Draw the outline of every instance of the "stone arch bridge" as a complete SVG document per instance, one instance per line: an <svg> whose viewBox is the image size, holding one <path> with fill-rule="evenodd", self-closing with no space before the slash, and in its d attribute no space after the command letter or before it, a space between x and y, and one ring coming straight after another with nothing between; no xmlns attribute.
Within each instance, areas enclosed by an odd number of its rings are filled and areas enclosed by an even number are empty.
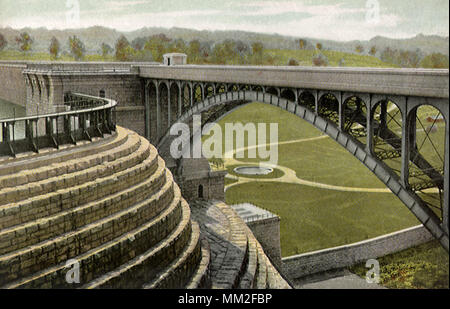
<svg viewBox="0 0 450 309"><path fill-rule="evenodd" d="M205 121L211 121L226 112L246 102L258 101L279 107L307 121L328 135L357 158L389 188L441 243L448 252L449 159L449 70L337 68L267 67L201 66L189 65L171 66L143 63L124 64L76 63L9 63L1 62L0 78L10 81L16 79L25 88L24 93L14 93L17 88L9 82L0 87L0 98L26 97L26 110L30 105L33 110L54 111L64 105L64 95L73 92L104 96L117 100L117 123L134 130L146 137L162 151L170 142L169 129L175 122L191 123L193 114L203 113Z"/></svg>

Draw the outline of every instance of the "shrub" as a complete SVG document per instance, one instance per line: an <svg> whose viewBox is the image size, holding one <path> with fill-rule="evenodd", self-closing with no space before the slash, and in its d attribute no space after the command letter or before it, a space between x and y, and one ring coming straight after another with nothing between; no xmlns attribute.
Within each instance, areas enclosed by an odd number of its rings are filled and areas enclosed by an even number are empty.
<svg viewBox="0 0 450 309"><path fill-rule="evenodd" d="M288 62L288 66L299 66L299 62L295 59L294 58L290 58Z"/></svg>
<svg viewBox="0 0 450 309"><path fill-rule="evenodd" d="M313 57L313 65L316 66L327 66L329 65L329 61L327 57L323 54L321 53Z"/></svg>

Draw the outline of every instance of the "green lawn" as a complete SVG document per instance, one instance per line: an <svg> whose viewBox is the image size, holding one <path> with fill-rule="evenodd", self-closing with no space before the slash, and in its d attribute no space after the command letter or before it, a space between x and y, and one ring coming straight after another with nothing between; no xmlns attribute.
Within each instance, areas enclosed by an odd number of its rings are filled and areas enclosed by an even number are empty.
<svg viewBox="0 0 450 309"><path fill-rule="evenodd" d="M344 58L345 66L352 67L382 67L389 68L396 67L395 65L381 61L379 58L373 56L356 54L334 51L328 51L326 50L321 52L329 59L329 66L335 67L339 65L340 60ZM300 66L312 66L312 59L317 54L316 50L277 50L266 50L265 52L276 59L276 65L287 65L290 58L298 60Z"/></svg>
<svg viewBox="0 0 450 309"><path fill-rule="evenodd" d="M285 184L273 182L265 183L252 182L252 183L231 187L226 193L226 202L231 205L240 203L249 202L275 213L281 217L281 242L282 256L288 256L351 243L375 237L419 224L417 220L409 211L393 194L385 193L352 193L326 190L293 184Z"/></svg>
<svg viewBox="0 0 450 309"><path fill-rule="evenodd" d="M393 65L382 61L374 56L362 55L357 54L333 51L324 51L322 52L329 60L329 66L338 66L341 59L345 60L345 66L352 67L396 67ZM293 58L297 60L301 66L313 66L312 60L317 51L313 50L290 50L270 49L264 51L265 55L273 57L273 65L282 66L287 65L289 59ZM0 60L18 60L41 61L53 61L55 60L49 53L43 52L33 52L25 53L14 50L5 50L0 52ZM115 61L114 55L109 55L104 58L102 55L96 54L85 55L84 61ZM61 61L74 61L75 59L69 55L60 55L56 60ZM239 64L236 61L228 60L229 64Z"/></svg>
<svg viewBox="0 0 450 309"><path fill-rule="evenodd" d="M62 55L55 59L48 53L43 52L27 53L16 51L6 50L8 51L0 51L0 60L15 60L38 61L75 61L74 57L67 55ZM114 56L110 55L105 58L101 55L93 54L91 55L86 55L83 60L86 61L102 62L103 61L115 61Z"/></svg>
<svg viewBox="0 0 450 309"><path fill-rule="evenodd" d="M255 182L232 187L226 193L227 204L249 202L269 210L281 216L281 239L282 255L287 256L355 242L418 225L418 221L396 196L390 193L354 193L329 190L295 184L288 184L272 182L259 182L256 178ZM326 137L315 140L290 144L279 144L279 164L293 169L299 178L339 186L371 188L385 188L384 184L380 181L356 158L330 138ZM241 122L266 123L274 122L278 123L279 142L319 137L323 135L319 130L296 116L271 105L260 103L251 103L227 115L218 122L224 131L225 123ZM239 159L245 162L256 163L257 159Z"/></svg>
<svg viewBox="0 0 450 309"><path fill-rule="evenodd" d="M436 240L428 243L393 254L378 259L380 266L380 284L386 287L391 288L403 289L407 288L424 289L449 289L449 255ZM350 270L364 278L368 270L364 264L354 265Z"/></svg>

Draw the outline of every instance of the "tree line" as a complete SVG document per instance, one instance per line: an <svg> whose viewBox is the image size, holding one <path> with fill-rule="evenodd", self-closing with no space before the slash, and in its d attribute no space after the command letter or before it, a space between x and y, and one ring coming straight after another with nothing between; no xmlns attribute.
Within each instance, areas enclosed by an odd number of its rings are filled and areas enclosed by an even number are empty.
<svg viewBox="0 0 450 309"><path fill-rule="evenodd" d="M250 65L275 65L275 58L267 53L262 42L254 42L250 43L239 40L227 39L221 42L202 42L196 39L186 42L181 39L172 39L163 34L159 34L148 37L138 37L130 42L124 35L119 36L113 47L104 42L99 45L98 53L106 60L113 59L117 61L148 61L163 62L163 54L176 52L187 54L190 64L219 64ZM418 49L414 51L393 49L388 47L381 51L375 46L367 50L359 43L355 48L354 52L358 54L365 54L376 57L387 63L393 64L400 67L413 68L421 67L428 68L449 68L449 57L438 52L426 56ZM314 50L318 51L313 57L312 62L313 66L325 66L329 65L327 57L321 52L326 48L319 42L314 44L305 39L298 39L298 46L299 50ZM81 39L75 35L68 38L67 45L69 53L76 61L82 61L86 55L86 48ZM18 50L24 53L32 52L33 39L27 32L23 32L14 39ZM63 47L56 37L52 37L48 49L52 59L58 59L61 55ZM9 43L0 32L0 51L4 50ZM287 65L298 65L298 60L290 58Z"/></svg>

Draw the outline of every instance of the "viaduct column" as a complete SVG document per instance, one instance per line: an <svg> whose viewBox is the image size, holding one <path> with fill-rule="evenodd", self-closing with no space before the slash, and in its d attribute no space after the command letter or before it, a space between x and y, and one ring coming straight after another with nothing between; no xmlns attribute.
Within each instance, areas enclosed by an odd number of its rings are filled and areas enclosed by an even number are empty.
<svg viewBox="0 0 450 309"><path fill-rule="evenodd" d="M161 135L161 111L160 100L159 83L156 83L157 87L156 88L156 104L157 124L155 141L158 141Z"/></svg>
<svg viewBox="0 0 450 309"><path fill-rule="evenodd" d="M445 232L449 235L449 204L450 202L449 197L450 191L449 193L450 187L449 185L450 181L450 166L449 168L450 162L450 138L449 129L450 125L449 101L446 101L447 106L446 109L446 115L444 115L445 123L445 146L444 150L445 154L444 159L444 192L443 215L443 227Z"/></svg>
<svg viewBox="0 0 450 309"><path fill-rule="evenodd" d="M145 136L150 142L151 140L151 136L150 117L150 111L149 92L149 81L146 81L144 85L145 89L144 90L145 118Z"/></svg>
<svg viewBox="0 0 450 309"><path fill-rule="evenodd" d="M409 164L410 160L411 140L411 129L413 128L412 123L416 119L415 111L408 115L408 109L406 104L405 108L400 107L402 114L402 136L401 159L401 180L405 188L409 188ZM385 104L383 104L385 110Z"/></svg>

